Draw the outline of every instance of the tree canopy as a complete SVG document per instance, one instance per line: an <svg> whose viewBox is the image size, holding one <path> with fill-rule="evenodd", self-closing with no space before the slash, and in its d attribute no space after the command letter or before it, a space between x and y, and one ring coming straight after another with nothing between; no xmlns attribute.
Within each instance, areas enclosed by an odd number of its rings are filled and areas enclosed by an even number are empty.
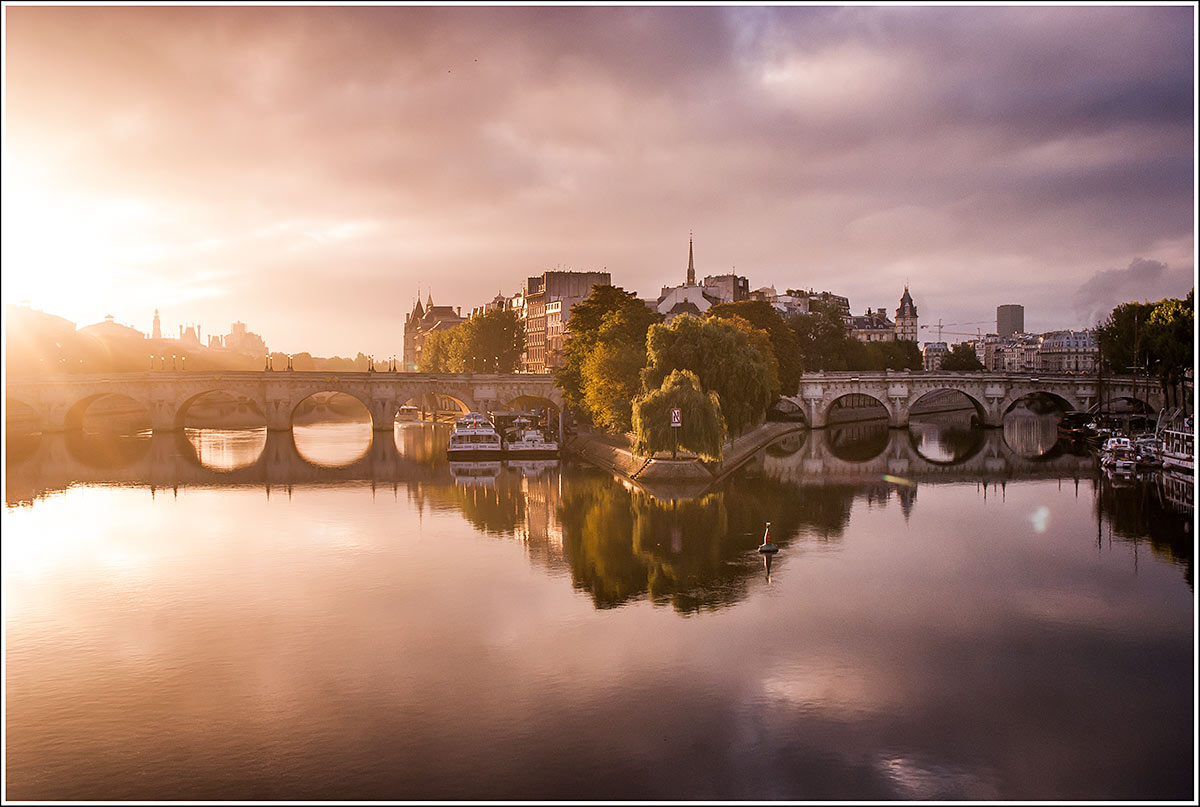
<svg viewBox="0 0 1200 807"><path fill-rule="evenodd" d="M427 335L422 345L419 368L422 372L468 373L502 373L513 372L518 368L524 347L524 329L515 312L510 310L494 309L443 331L436 330Z"/></svg>
<svg viewBox="0 0 1200 807"><path fill-rule="evenodd" d="M777 369L780 394L795 395L799 387L799 381L802 371L800 343L796 333L770 303L758 299L717 304L706 311L707 315L725 318L740 317L754 327L767 333Z"/></svg>
<svg viewBox="0 0 1200 807"><path fill-rule="evenodd" d="M730 432L738 434L761 420L771 401L769 361L753 343L745 329L719 317L698 318L681 314L668 325L654 324L647 332L647 364L642 373L642 386L647 391L658 389L669 374L676 370L689 370L697 377L703 390L717 393L724 418Z"/></svg>
<svg viewBox="0 0 1200 807"><path fill-rule="evenodd" d="M949 371L972 371L983 370L984 366L979 360L975 350L969 343L956 343L942 360L941 369Z"/></svg>
<svg viewBox="0 0 1200 807"><path fill-rule="evenodd" d="M587 299L572 306L564 348L564 366L557 371L555 379L563 394L565 403L582 420L613 431L628 431L631 426L631 401L641 390L639 374L645 363L647 330L651 324L661 321L662 317L639 300L635 294L611 285L595 285Z"/></svg>
<svg viewBox="0 0 1200 807"><path fill-rule="evenodd" d="M652 456L658 452L680 448L704 459L717 460L721 458L726 437L726 423L717 393L704 392L696 374L688 370L675 370L666 376L660 386L637 398L632 405L634 431L636 435L634 450L642 456ZM681 409L681 426L671 427L671 408Z"/></svg>
<svg viewBox="0 0 1200 807"><path fill-rule="evenodd" d="M1131 302L1118 305L1096 331L1102 365L1105 370L1116 373L1145 371L1157 375L1164 391L1170 394L1183 380L1187 370L1194 365L1194 288L1183 299L1169 298L1155 303Z"/></svg>
<svg viewBox="0 0 1200 807"><path fill-rule="evenodd" d="M811 299L809 313L794 315L788 323L797 336L798 353L801 367L804 372L850 369L849 355L855 348L854 340L847 334L845 324L837 307Z"/></svg>
<svg viewBox="0 0 1200 807"><path fill-rule="evenodd" d="M640 375L646 363L646 332L650 325L660 320L660 316L642 304L635 302L608 312L604 317L595 342L584 358L582 373L584 406L594 424L614 433L628 432L632 427L632 401L642 391Z"/></svg>

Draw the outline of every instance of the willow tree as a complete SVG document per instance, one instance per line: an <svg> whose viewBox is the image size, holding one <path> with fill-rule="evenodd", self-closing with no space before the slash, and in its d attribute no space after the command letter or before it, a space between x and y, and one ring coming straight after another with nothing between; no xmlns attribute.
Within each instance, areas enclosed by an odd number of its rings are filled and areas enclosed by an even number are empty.
<svg viewBox="0 0 1200 807"><path fill-rule="evenodd" d="M703 459L721 460L727 432L719 398L714 392L703 392L698 378L692 371L677 370L670 373L658 388L633 400L632 416L635 439L634 451L643 456L652 456L658 452L670 450L674 458L677 449L688 451ZM680 409L680 426L671 426L671 409Z"/></svg>
<svg viewBox="0 0 1200 807"><path fill-rule="evenodd" d="M701 390L718 394L721 410L729 431L738 434L761 421L771 400L773 374L767 358L755 346L747 331L728 320L714 317L698 318L681 314L668 325L654 324L647 332L647 366L642 372L643 389L650 392L658 388L673 370L690 370L698 380Z"/></svg>

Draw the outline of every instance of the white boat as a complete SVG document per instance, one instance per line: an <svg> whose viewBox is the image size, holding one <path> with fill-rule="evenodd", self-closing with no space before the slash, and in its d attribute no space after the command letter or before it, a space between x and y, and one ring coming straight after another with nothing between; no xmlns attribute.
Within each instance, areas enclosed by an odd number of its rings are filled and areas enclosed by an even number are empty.
<svg viewBox="0 0 1200 807"><path fill-rule="evenodd" d="M501 472L502 466L500 461L452 461L449 464L452 476L457 484L474 485L493 485Z"/></svg>
<svg viewBox="0 0 1200 807"><path fill-rule="evenodd" d="M1128 437L1120 436L1111 436L1104 442L1100 455L1101 466L1107 470L1119 474L1131 474L1136 471L1137 463L1137 457L1132 443Z"/></svg>
<svg viewBox="0 0 1200 807"><path fill-rule="evenodd" d="M490 420L478 413L470 412L456 419L454 428L450 436L447 450L448 456L452 459L464 457L500 456L502 452L501 439Z"/></svg>
<svg viewBox="0 0 1200 807"><path fill-rule="evenodd" d="M1195 461L1194 436L1194 418L1182 410L1173 410L1165 416L1160 415L1157 435L1162 441L1162 462L1164 468L1173 468L1194 471Z"/></svg>
<svg viewBox="0 0 1200 807"><path fill-rule="evenodd" d="M419 413L418 407L408 404L399 407L397 419L401 421L414 421L418 419Z"/></svg>
<svg viewBox="0 0 1200 807"><path fill-rule="evenodd" d="M525 457L547 457L558 456L558 445L556 441L546 439L545 435L539 430L532 427L532 422L525 418L517 418L514 423L504 447L507 455L510 459L517 459Z"/></svg>

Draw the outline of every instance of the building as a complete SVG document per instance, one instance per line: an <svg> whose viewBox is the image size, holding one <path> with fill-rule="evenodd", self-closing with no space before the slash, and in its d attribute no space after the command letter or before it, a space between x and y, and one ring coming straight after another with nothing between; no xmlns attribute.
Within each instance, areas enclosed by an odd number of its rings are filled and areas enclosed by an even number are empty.
<svg viewBox="0 0 1200 807"><path fill-rule="evenodd" d="M1041 334L1036 368L1046 373L1096 373L1099 351L1095 333L1090 330L1077 331L1071 330L1061 330Z"/></svg>
<svg viewBox="0 0 1200 807"><path fill-rule="evenodd" d="M1001 337L1024 333L1024 311L1022 305L1009 304L997 306L997 334Z"/></svg>
<svg viewBox="0 0 1200 807"><path fill-rule="evenodd" d="M466 320L461 315L461 309L449 306L435 306L430 293L424 307L419 299L405 321L404 338L403 366L406 371L417 371L420 364L420 352L424 341L430 333L436 330L446 330Z"/></svg>
<svg viewBox="0 0 1200 807"><path fill-rule="evenodd" d="M689 237L689 251L685 285L671 287L663 287L655 307L667 323L680 314L700 315L714 305L750 299L749 282L747 278L733 274L706 276L699 285L695 280L693 240Z"/></svg>
<svg viewBox="0 0 1200 807"><path fill-rule="evenodd" d="M545 373L561 367L564 363L563 345L572 305L589 297L594 286L611 284L610 274L605 271L578 272L574 271L552 270L535 277L529 277L520 298L519 318L522 311L525 328L525 351L522 358L522 372Z"/></svg>
<svg viewBox="0 0 1200 807"><path fill-rule="evenodd" d="M917 342L919 330L917 309L910 295L908 287L906 284L896 312L895 328L897 340Z"/></svg>
<svg viewBox="0 0 1200 807"><path fill-rule="evenodd" d="M879 308L873 312L868 308L864 316L852 316L850 326L850 336L862 342L872 342L895 341L897 330L896 325L886 317L885 309Z"/></svg>
<svg viewBox="0 0 1200 807"><path fill-rule="evenodd" d="M228 350L246 355L263 356L269 352L264 339L259 335L249 331L245 323L238 321L231 324L230 333L221 338L221 346Z"/></svg>
<svg viewBox="0 0 1200 807"><path fill-rule="evenodd" d="M926 371L936 371L941 369L942 361L950 351L946 342L930 342L925 344L923 351L923 366Z"/></svg>

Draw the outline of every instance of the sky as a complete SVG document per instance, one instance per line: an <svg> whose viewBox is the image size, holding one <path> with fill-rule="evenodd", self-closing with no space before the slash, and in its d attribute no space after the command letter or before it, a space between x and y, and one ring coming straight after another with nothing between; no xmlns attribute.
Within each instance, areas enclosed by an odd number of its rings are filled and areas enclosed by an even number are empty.
<svg viewBox="0 0 1200 807"><path fill-rule="evenodd" d="M698 277L735 272L757 287L826 290L849 297L852 311L896 307L906 284L919 310L922 341L933 340L939 319L947 342L994 329L996 305L1021 304L1028 332L1094 326L1120 302L1184 296L1195 279L1195 10L1194 6L609 6L4 7L3 298L89 325L107 316L148 333L157 308L167 336L195 324L206 338L242 320L274 350L322 355L401 354L404 318L419 297L469 310L547 270L608 271L614 284L649 298L684 280L691 237Z"/></svg>

